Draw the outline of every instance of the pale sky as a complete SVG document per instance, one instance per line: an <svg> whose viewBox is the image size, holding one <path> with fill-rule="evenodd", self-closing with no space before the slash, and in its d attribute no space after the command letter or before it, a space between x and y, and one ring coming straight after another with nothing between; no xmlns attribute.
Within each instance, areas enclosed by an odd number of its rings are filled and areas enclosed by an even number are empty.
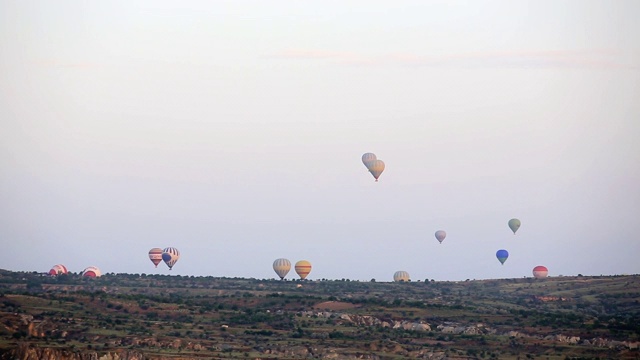
<svg viewBox="0 0 640 360"><path fill-rule="evenodd" d="M4 250L0 268L19 271L46 271L60 262L76 273L93 264L106 273L146 273L263 278L277 277L271 267L275 258L306 259L314 265L309 278L391 281L395 270L408 271L413 280L456 280L531 276L533 266L547 265L550 275L640 274L640 1L64 1L0 1L0 243ZM178 247L182 256L171 272L163 263L156 270L146 256L150 248ZM371 151L386 163L386 169L376 184L359 157ZM494 255L499 248L509 250L510 258L502 267ZM515 216L523 225L514 237L506 223ZM442 228L448 237L439 245L433 233Z"/></svg>

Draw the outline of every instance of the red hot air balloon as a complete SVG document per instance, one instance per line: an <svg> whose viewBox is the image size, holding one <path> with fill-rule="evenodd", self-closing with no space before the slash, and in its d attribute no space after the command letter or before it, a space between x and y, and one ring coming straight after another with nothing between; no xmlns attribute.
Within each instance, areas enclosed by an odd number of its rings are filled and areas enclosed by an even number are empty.
<svg viewBox="0 0 640 360"><path fill-rule="evenodd" d="M68 272L67 268L64 265L60 264L56 264L58 265L54 265L50 270L48 274L54 276L63 274L67 274Z"/></svg>
<svg viewBox="0 0 640 360"><path fill-rule="evenodd" d="M163 249L159 248L152 248L149 252L148 254L149 258L155 266L156 268L158 265L162 260Z"/></svg>
<svg viewBox="0 0 640 360"><path fill-rule="evenodd" d="M538 279L542 278L546 278L548 275L548 269L544 266L535 266L533 270L533 276Z"/></svg>
<svg viewBox="0 0 640 360"><path fill-rule="evenodd" d="M94 266L89 266L91 267L87 267L82 273L82 276L94 278L99 277L102 275L100 269Z"/></svg>

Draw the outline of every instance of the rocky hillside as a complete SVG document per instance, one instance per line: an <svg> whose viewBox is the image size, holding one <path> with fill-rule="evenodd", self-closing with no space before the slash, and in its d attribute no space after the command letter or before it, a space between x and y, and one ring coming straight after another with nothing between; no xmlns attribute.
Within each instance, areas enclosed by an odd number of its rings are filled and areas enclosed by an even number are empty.
<svg viewBox="0 0 640 360"><path fill-rule="evenodd" d="M108 274L98 279L86 279L74 276L52 277L29 273L0 272L0 359L195 359L210 358L292 359L309 358L344 359L386 359L409 358L437 359L460 358L563 358L568 357L640 358L640 276L485 280L481 281L392 283L346 281L288 281L118 274Z"/></svg>

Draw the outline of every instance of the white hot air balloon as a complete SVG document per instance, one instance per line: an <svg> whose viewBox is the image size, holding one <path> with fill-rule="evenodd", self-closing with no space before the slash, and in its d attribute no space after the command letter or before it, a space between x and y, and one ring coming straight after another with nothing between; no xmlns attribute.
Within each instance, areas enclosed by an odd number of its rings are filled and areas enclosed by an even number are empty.
<svg viewBox="0 0 640 360"><path fill-rule="evenodd" d="M291 268L291 263L288 259L282 258L280 258L275 260L273 264L273 268L276 273L281 279L281 280L285 278L286 274L287 275Z"/></svg>
<svg viewBox="0 0 640 360"><path fill-rule="evenodd" d="M446 237L446 232L443 230L439 230L435 232L435 237L441 244Z"/></svg>
<svg viewBox="0 0 640 360"><path fill-rule="evenodd" d="M170 270L172 270L172 268L179 259L180 257L180 253L177 248L172 247L168 247L163 250L162 256L162 260L166 263Z"/></svg>
<svg viewBox="0 0 640 360"><path fill-rule="evenodd" d="M368 170L370 170L371 165L377 160L377 158L375 154L371 153L366 153L362 155L362 161Z"/></svg>

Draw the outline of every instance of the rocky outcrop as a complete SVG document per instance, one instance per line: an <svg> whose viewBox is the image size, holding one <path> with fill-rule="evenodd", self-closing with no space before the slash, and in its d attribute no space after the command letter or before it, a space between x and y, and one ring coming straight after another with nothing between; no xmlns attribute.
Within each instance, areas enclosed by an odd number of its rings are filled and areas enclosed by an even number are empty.
<svg viewBox="0 0 640 360"><path fill-rule="evenodd" d="M314 312L306 311L301 313L301 315L309 317L316 317L328 319L335 319L342 323L347 323L364 327L371 327L375 326L380 327L387 327L395 329L400 329L418 331L431 331L431 327L428 323L420 321L418 322L414 322L402 320L398 320L384 321L371 315L360 315L344 313L334 313L325 311L321 312Z"/></svg>
<svg viewBox="0 0 640 360"><path fill-rule="evenodd" d="M4 352L0 352L0 359L5 360L145 360L144 354L136 351L131 351L125 350L108 352L101 355L94 351L77 351L55 348L43 348L32 346L26 343L20 343L16 348L9 350L4 350Z"/></svg>
<svg viewBox="0 0 640 360"><path fill-rule="evenodd" d="M430 325L426 323L422 322L416 322L398 321L394 321L392 328L395 329L400 329L418 331L430 331L431 329Z"/></svg>
<svg viewBox="0 0 640 360"><path fill-rule="evenodd" d="M567 336L559 334L557 335L550 335L545 337L544 339L568 344L578 344L580 341L580 337L572 336Z"/></svg>
<svg viewBox="0 0 640 360"><path fill-rule="evenodd" d="M462 325L455 323L449 322L436 326L438 330L444 333L453 334L479 335L492 334L496 332L495 330L485 326L481 323L470 325Z"/></svg>

